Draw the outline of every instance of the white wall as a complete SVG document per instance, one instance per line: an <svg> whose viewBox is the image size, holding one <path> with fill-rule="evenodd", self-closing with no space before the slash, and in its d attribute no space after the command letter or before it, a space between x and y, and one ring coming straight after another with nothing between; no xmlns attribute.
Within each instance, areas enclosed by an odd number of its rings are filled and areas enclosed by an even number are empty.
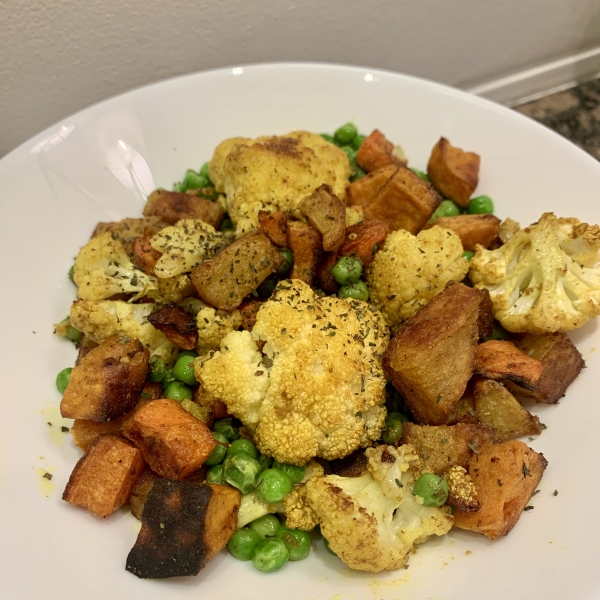
<svg viewBox="0 0 600 600"><path fill-rule="evenodd" d="M600 0L150 0L0 0L0 157L33 134L74 111L112 95L171 76L217 66L258 61L305 60L352 63L402 71L460 86L472 85L512 72L600 45Z"/></svg>

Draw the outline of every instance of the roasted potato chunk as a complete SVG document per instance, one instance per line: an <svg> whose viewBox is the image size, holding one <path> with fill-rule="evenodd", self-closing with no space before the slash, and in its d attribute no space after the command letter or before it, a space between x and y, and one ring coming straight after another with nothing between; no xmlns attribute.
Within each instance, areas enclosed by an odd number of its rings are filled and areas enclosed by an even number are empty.
<svg viewBox="0 0 600 600"><path fill-rule="evenodd" d="M488 248L491 243L499 233L500 223L500 219L490 214L466 214L453 217L441 217L432 222L425 224L424 229L430 228L434 226L439 226L451 230L460 237L464 250L470 251L474 251L478 244Z"/></svg>
<svg viewBox="0 0 600 600"><path fill-rule="evenodd" d="M146 468L137 480L131 491L129 498L129 502L130 510L134 517L141 521L144 507L147 498L156 480L161 479L151 469Z"/></svg>
<svg viewBox="0 0 600 600"><path fill-rule="evenodd" d="M363 169L369 173L390 165L398 165L401 161L393 155L394 149L394 145L389 141L385 137L379 130L375 129L362 143L359 149L356 157L356 161Z"/></svg>
<svg viewBox="0 0 600 600"><path fill-rule="evenodd" d="M372 172L361 178L353 182L346 187L346 199L349 206L363 206L368 204L375 198L378 193L396 172L398 168L397 164L392 164Z"/></svg>
<svg viewBox="0 0 600 600"><path fill-rule="evenodd" d="M156 190L149 196L143 212L144 216L158 216L171 225L182 219L199 219L218 229L224 217L224 209L217 203L192 194L174 192L163 190Z"/></svg>
<svg viewBox="0 0 600 600"><path fill-rule="evenodd" d="M141 452L132 444L118 436L107 434L98 437L90 444L85 454L77 463L70 477L62 497L66 502L86 508L98 516L107 517L126 502L134 485L144 469L144 462Z"/></svg>
<svg viewBox="0 0 600 600"><path fill-rule="evenodd" d="M261 228L274 245L281 247L285 247L287 243L287 223L292 217L291 213L278 211L279 212L270 213L261 209L258 214L259 223Z"/></svg>
<svg viewBox="0 0 600 600"><path fill-rule="evenodd" d="M134 266L149 275L155 275L154 269L158 260L162 255L161 253L153 249L148 238L137 237L132 240L132 246L133 262Z"/></svg>
<svg viewBox="0 0 600 600"><path fill-rule="evenodd" d="M346 232L346 238L338 253L341 256L354 256L360 259L364 269L367 267L377 250L385 240L389 231L388 224L382 221L373 219L358 223L348 228Z"/></svg>
<svg viewBox="0 0 600 600"><path fill-rule="evenodd" d="M142 526L135 544L127 558L126 569L139 577L156 579L183 576L195 575L224 547L236 528L240 499L239 491L229 486L188 483L159 479L154 482L146 500L142 516Z"/></svg>
<svg viewBox="0 0 600 600"><path fill-rule="evenodd" d="M96 227L91 237L94 238L106 232L110 232L120 240L127 254L134 260L133 241L138 237L146 238L151 237L160 230L168 226L168 223L158 216L151 216L142 218L126 218L120 221L114 222L99 222Z"/></svg>
<svg viewBox="0 0 600 600"><path fill-rule="evenodd" d="M404 423L402 433L401 444L409 444L413 446L427 468L437 474L441 474L456 465L466 468L473 453L478 451L487 444L494 443L494 430L486 425L461 423L450 426L427 426L410 423Z"/></svg>
<svg viewBox="0 0 600 600"><path fill-rule="evenodd" d="M465 513L457 510L454 516L454 526L478 532L491 539L507 535L515 525L540 481L548 462L541 453L537 453L520 441L513 440L500 444L488 445L469 460L468 472L476 486L480 507L478 511Z"/></svg>
<svg viewBox="0 0 600 600"><path fill-rule="evenodd" d="M162 477L177 480L182 479L199 468L210 455L216 444L214 437L207 425L184 410L177 401L168 399L152 400L139 407L125 425L123 431L124 436L134 442L140 449L146 461L153 471Z"/></svg>
<svg viewBox="0 0 600 600"><path fill-rule="evenodd" d="M157 329L163 333L172 342L179 347L185 350L195 350L198 340L198 332L196 320L182 309L172 303L168 303L148 316L148 321Z"/></svg>
<svg viewBox="0 0 600 600"><path fill-rule="evenodd" d="M227 311L231 311L238 307L246 296L259 287L261 283L283 263L284 259L280 253L263 232L255 230L238 239L212 259L202 263L191 272L191 279L201 299L213 307Z"/></svg>
<svg viewBox="0 0 600 600"><path fill-rule="evenodd" d="M448 286L407 322L391 341L383 356L383 367L386 374L403 397L419 423L431 425L440 425L454 423L458 417L457 407L475 367L475 359L479 337L478 322L483 293L460 283Z"/></svg>
<svg viewBox="0 0 600 600"><path fill-rule="evenodd" d="M323 250L327 252L338 250L344 241L346 230L346 210L345 205L332 191L330 186L323 184L311 194L302 200L298 207L309 223L322 237Z"/></svg>
<svg viewBox="0 0 600 600"><path fill-rule="evenodd" d="M326 293L332 295L337 293L340 286L332 275L331 270L335 265L338 259L338 254L334 252L328 253L317 269L316 276L316 286Z"/></svg>
<svg viewBox="0 0 600 600"><path fill-rule="evenodd" d="M312 286L313 281L323 254L323 247L321 235L311 227L305 223L298 221L289 221L287 229L287 244L294 256L294 263L289 276L292 279L299 279Z"/></svg>
<svg viewBox="0 0 600 600"><path fill-rule="evenodd" d="M428 175L433 185L443 197L452 199L457 204L462 207L467 207L471 197L478 184L478 177L480 162L479 154L464 151L458 147L453 147L447 139L442 137L433 148L428 164Z"/></svg>
<svg viewBox="0 0 600 600"><path fill-rule="evenodd" d="M239 308L242 318L242 323L241 325L243 330L251 331L256 323L256 317L259 310L262 304L261 300L248 300L243 303Z"/></svg>
<svg viewBox="0 0 600 600"><path fill-rule="evenodd" d="M149 352L139 340L125 336L116 336L112 337L89 352L72 371L69 383L61 401L60 408L63 418L88 419L99 422L105 422L120 416L133 408L138 401L148 372Z"/></svg>
<svg viewBox="0 0 600 600"><path fill-rule="evenodd" d="M479 310L478 327L480 340L485 337L492 335L494 326L493 306L488 289L483 289L484 295L480 304Z"/></svg>
<svg viewBox="0 0 600 600"><path fill-rule="evenodd" d="M85 452L93 441L101 435L106 434L121 434L125 420L129 416L126 414L107 422L100 423L87 419L75 419L71 428L71 433L74 443Z"/></svg>

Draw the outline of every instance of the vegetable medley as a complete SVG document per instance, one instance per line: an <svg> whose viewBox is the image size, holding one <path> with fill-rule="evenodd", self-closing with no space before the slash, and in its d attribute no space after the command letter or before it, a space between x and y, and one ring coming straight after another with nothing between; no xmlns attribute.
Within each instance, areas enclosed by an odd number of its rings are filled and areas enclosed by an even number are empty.
<svg viewBox="0 0 600 600"><path fill-rule="evenodd" d="M404 567L414 546L459 526L494 539L509 534L525 510L549 462L518 438L541 434L545 426L521 404L522 398L556 404L585 363L566 333L600 314L600 227L546 213L528 227L495 217L492 198L476 195L481 157L440 138L433 148L426 172L409 167L403 151L377 130L365 137L349 122L330 135L296 131L286 135L224 140L198 172L190 170L172 192L160 188L150 195L142 216L98 225L69 272L78 296L55 332L78 346L77 363L58 374L62 416L73 419L72 440L84 453L72 473L62 498L105 519L125 503L143 525L126 561L126 570L145 579L197 574L226 545L232 556L268 573L307 556L318 539L349 568L373 572Z"/></svg>

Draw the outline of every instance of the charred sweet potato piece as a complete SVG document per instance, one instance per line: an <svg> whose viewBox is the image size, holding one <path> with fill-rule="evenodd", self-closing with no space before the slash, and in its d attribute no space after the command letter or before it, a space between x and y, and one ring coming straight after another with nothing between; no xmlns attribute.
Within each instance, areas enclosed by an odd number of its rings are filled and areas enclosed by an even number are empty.
<svg viewBox="0 0 600 600"><path fill-rule="evenodd" d="M327 254L325 258L321 263L317 269L316 278L316 286L328 294L337 294L339 287L339 285L333 276L331 270L335 265L338 259L338 255L335 251Z"/></svg>
<svg viewBox="0 0 600 600"><path fill-rule="evenodd" d="M182 479L200 467L209 456L216 445L215 439L207 425L184 410L176 400L160 399L147 402L138 408L124 426L123 434L140 448L148 465L160 476L175 480Z"/></svg>
<svg viewBox="0 0 600 600"><path fill-rule="evenodd" d="M529 413L501 383L493 380L477 378L474 384L475 412L480 422L491 427L496 430L496 442L501 443L522 436L540 435L541 431L538 417Z"/></svg>
<svg viewBox="0 0 600 600"><path fill-rule="evenodd" d="M154 482L146 500L142 516L142 526L135 544L127 558L126 569L141 578L155 579L195 575L224 547L236 528L240 499L239 491L229 486L202 484L196 484L159 479Z"/></svg>
<svg viewBox="0 0 600 600"><path fill-rule="evenodd" d="M354 225L348 228L346 232L346 238L338 253L341 256L354 256L360 259L365 269L368 266L375 253L385 240L388 234L389 230L387 223L375 219L371 219Z"/></svg>
<svg viewBox="0 0 600 600"><path fill-rule="evenodd" d="M258 214L259 223L261 228L274 245L281 247L286 247L287 243L287 223L292 217L291 213L278 211L277 212L270 213L261 209Z"/></svg>
<svg viewBox="0 0 600 600"><path fill-rule="evenodd" d="M253 300L246 300L239 308L242 318L242 325L241 325L244 330L251 331L254 326L256 322L256 317L259 310L262 304L261 300Z"/></svg>
<svg viewBox="0 0 600 600"><path fill-rule="evenodd" d="M541 453L537 453L520 441L513 440L499 444L487 445L469 460L468 472L476 486L480 507L478 511L465 513L457 510L454 516L454 525L460 528L478 532L491 539L507 535L515 525L540 481L548 462Z"/></svg>
<svg viewBox="0 0 600 600"><path fill-rule="evenodd" d="M434 188L409 169L405 167L399 167L394 174L371 201L363 205L365 219L376 219L386 222L391 230L405 229L413 234L418 233L428 221L441 201L440 197Z"/></svg>
<svg viewBox="0 0 600 600"><path fill-rule="evenodd" d="M535 398L538 402L555 403L564 396L566 389L574 380L585 365L581 355L566 333L550 333L542 335L527 334L521 339L515 342L516 346L530 358L540 361L542 365L542 372L533 389L528 389L511 381L505 383L508 387L517 393Z"/></svg>
<svg viewBox="0 0 600 600"><path fill-rule="evenodd" d="M322 236L323 250L327 252L338 250L344 240L346 231L346 206L332 191L329 185L323 184L302 200L298 207L307 219L310 225Z"/></svg>
<svg viewBox="0 0 600 600"><path fill-rule="evenodd" d="M383 365L385 373L403 397L419 423L433 425L440 425L454 423L458 417L457 406L474 371L477 348L479 309L484 294L459 282L448 286L407 322L391 341L384 354Z"/></svg>
<svg viewBox="0 0 600 600"><path fill-rule="evenodd" d="M281 254L262 231L255 230L240 238L227 247L212 259L202 263L193 270L191 274L192 282L202 300L213 307L227 311L231 311L238 307L246 296L259 287L262 282L282 264L284 260Z"/></svg>
<svg viewBox="0 0 600 600"><path fill-rule="evenodd" d="M146 273L150 275L155 275L154 269L158 260L162 255L161 253L153 249L148 238L140 237L135 237L132 242L132 250L134 266Z"/></svg>
<svg viewBox="0 0 600 600"><path fill-rule="evenodd" d="M479 345L477 349L476 365L475 369L477 374L490 379L511 381L527 390L535 390L542 373L543 368L540 361L530 357L516 347L513 342L505 340L490 340Z"/></svg>
<svg viewBox="0 0 600 600"><path fill-rule="evenodd" d="M292 279L300 279L309 285L311 285L316 274L318 266L321 260L323 252L323 247L321 235L311 227L305 223L298 221L289 221L287 229L287 245L293 253L294 259L294 263L289 276Z"/></svg>
<svg viewBox="0 0 600 600"><path fill-rule="evenodd" d="M359 449L344 458L333 460L329 462L330 467L333 474L343 477L360 477L368 472L367 463L368 465L368 459L364 453L364 449Z"/></svg>
<svg viewBox="0 0 600 600"><path fill-rule="evenodd" d="M494 443L494 430L486 425L461 423L450 426L427 426L410 423L404 423L402 433L401 444L411 444L421 458L424 465L436 474L444 473L451 467L456 465L466 468L473 453L478 451L487 444Z"/></svg>
<svg viewBox="0 0 600 600"><path fill-rule="evenodd" d="M346 187L346 199L349 206L362 206L370 203L389 180L397 172L398 166L393 164L374 171L359 179L353 182Z"/></svg>
<svg viewBox="0 0 600 600"><path fill-rule="evenodd" d="M498 234L500 226L500 219L490 214L466 214L453 217L442 217L425 225L424 230L435 226L439 226L450 230L457 234L461 240L464 250L473 251L478 243L487 249Z"/></svg>
<svg viewBox="0 0 600 600"><path fill-rule="evenodd" d="M143 212L144 216L158 216L171 225L182 219L199 219L218 229L224 217L224 209L217 203L195 195L161 190L156 190L149 196Z"/></svg>
<svg viewBox="0 0 600 600"><path fill-rule="evenodd" d="M480 162L479 154L464 151L458 147L453 147L447 139L442 137L433 148L428 164L428 175L433 185L443 197L452 199L457 204L462 207L467 207L472 194L477 187Z"/></svg>
<svg viewBox="0 0 600 600"><path fill-rule="evenodd" d="M164 333L167 338L176 345L185 350L191 350L195 349L198 341L198 331L195 319L181 308L172 303L168 303L148 316L148 320L155 328Z"/></svg>
<svg viewBox="0 0 600 600"><path fill-rule="evenodd" d="M69 383L61 401L60 409L63 417L78 419L89 419L100 422L109 421L131 410L139 400L148 370L149 352L139 340L125 336L116 335L112 337L89 352L72 371Z"/></svg>
<svg viewBox="0 0 600 600"><path fill-rule="evenodd" d="M141 474L144 468L144 462L141 452L132 444L118 436L107 434L98 437L90 444L85 454L77 463L70 477L62 497L66 502L86 508L98 516L107 517L126 502L137 479Z"/></svg>
<svg viewBox="0 0 600 600"><path fill-rule="evenodd" d="M393 155L394 145L389 141L385 137L379 130L375 129L362 143L357 153L356 161L363 169L369 173L390 165L397 165L402 162Z"/></svg>

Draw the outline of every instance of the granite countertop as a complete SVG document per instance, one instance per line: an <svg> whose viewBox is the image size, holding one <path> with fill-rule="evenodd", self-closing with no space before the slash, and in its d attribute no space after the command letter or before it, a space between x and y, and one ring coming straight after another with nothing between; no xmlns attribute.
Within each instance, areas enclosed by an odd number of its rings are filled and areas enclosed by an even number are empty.
<svg viewBox="0 0 600 600"><path fill-rule="evenodd" d="M514 107L516 110L538 121L567 138L596 158L600 160L600 77L564 91L548 95L537 100Z"/></svg>

